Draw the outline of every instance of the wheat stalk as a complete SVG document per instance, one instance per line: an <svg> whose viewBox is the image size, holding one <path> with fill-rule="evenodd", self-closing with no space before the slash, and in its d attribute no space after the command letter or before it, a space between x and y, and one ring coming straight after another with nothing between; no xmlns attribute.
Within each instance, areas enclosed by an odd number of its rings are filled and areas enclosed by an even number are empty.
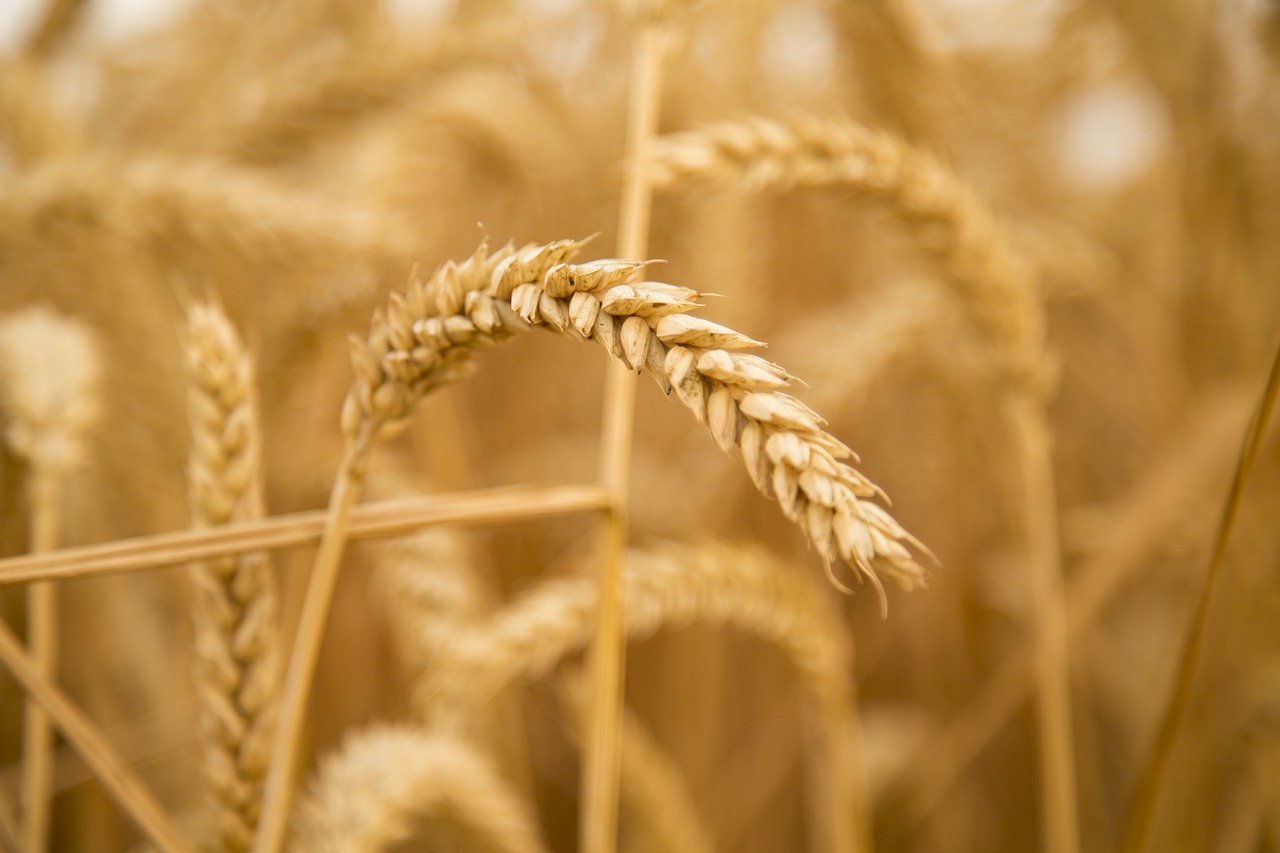
<svg viewBox="0 0 1280 853"><path fill-rule="evenodd" d="M682 774L636 716L624 707L619 726L620 791L624 804L648 836L648 848L676 853L711 853L715 846L707 830L693 808L694 799ZM575 672L557 682L557 694L570 717L569 734L581 743L585 712L585 690L581 675Z"/></svg>
<svg viewBox="0 0 1280 853"><path fill-rule="evenodd" d="M546 849L540 838L530 805L521 800L482 753L455 737L404 726L377 725L348 737L339 752L326 758L313 783L311 796L300 804L294 849L316 853L373 853L412 838L414 821L424 817L447 818L472 830L487 845L504 853L543 853Z"/></svg>
<svg viewBox="0 0 1280 853"><path fill-rule="evenodd" d="M195 593L196 651L196 683L202 711L204 770L217 814L219 849L230 852L247 850L255 830L277 699L278 634L275 580L266 553L253 552L192 565L189 574ZM193 439L188 469L193 525L199 528L258 518L263 515L261 440L256 398L254 358L219 305L211 301L188 305L184 351Z"/></svg>
<svg viewBox="0 0 1280 853"><path fill-rule="evenodd" d="M61 521L62 492L68 476L83 460L86 433L98 415L97 389L100 367L98 347L88 327L45 308L32 308L0 319L0 394L10 419L4 434L8 444L30 467L28 486L32 504L31 551L44 552L56 547ZM24 711L23 847L31 853L38 853L47 847L51 807L51 733L47 714L37 702L29 698ZM32 583L27 594L29 644L40 676L53 679L58 655L57 588L50 582Z"/></svg>
<svg viewBox="0 0 1280 853"><path fill-rule="evenodd" d="M604 529L603 556L599 569L600 595L589 659L590 692L581 787L583 803L580 819L580 837L585 853L612 853L616 850L620 763L620 729L625 690L625 601L619 588L630 523L630 492L636 381L620 364L614 364L606 374L600 463L601 483L611 495L611 507ZM666 64L675 32L669 14L676 4L660 1L630 3L633 53L626 130L625 164L627 169L619 201L618 255L639 259L647 254L653 191L649 166L652 139L657 134Z"/></svg>

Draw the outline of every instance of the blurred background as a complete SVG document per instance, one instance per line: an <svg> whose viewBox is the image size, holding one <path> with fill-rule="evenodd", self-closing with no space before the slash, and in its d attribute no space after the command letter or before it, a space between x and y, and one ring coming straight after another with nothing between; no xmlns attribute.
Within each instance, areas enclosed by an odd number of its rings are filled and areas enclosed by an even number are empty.
<svg viewBox="0 0 1280 853"><path fill-rule="evenodd" d="M0 312L44 304L90 325L101 341L105 407L66 503L65 544L96 542L185 527L187 428L178 327L187 294L215 292L258 355L269 512L323 507L342 446L336 418L350 379L346 340L410 273L470 255L480 240L535 242L600 233L586 255L609 256L615 238L633 24L624 7L600 0L382 2L199 0L6 0L0 17ZM1054 370L1051 427L1065 577L1083 849L1115 850L1173 675L1250 408L1258 398L1280 327L1280 5L1268 0L705 0L670 4L676 40L661 104L663 134L745 117L844 117L894 134L942 161L995 212L1040 289ZM720 295L702 314L771 344L766 355L810 383L800 394L863 459L862 469L894 499L895 516L939 556L928 590L890 593L887 621L871 592L848 597L830 588L803 537L690 418L649 383L639 388L632 539L761 543L837 611L864 740L863 766L878 847L895 851L1024 851L1041 845L1039 762L1026 654L1034 634L1016 467L985 349L949 293L950 282L891 208L840 188L755 193L691 184L655 200L650 255L664 259L658 278ZM801 686L783 654L748 634L699 623L632 644L628 652L627 701L687 783L688 800L721 851L815 850L805 755L813 749ZM1280 582L1280 468L1271 442L1260 456L1210 617L1205 658L1157 817L1158 850L1280 850ZM384 452L386 495L596 477L605 358L539 333L484 355L476 378L434 395L408 432ZM64 583L61 681L186 826L206 823L191 667L191 602L183 568ZM349 551L308 720L309 754L320 757L370 721L413 719L423 664L405 653L379 572L388 548L361 544ZM554 689L538 682L504 696L492 750L532 803L550 849L575 850L577 749ZM592 541L592 522L579 518L444 534L492 612L553 576L576 572ZM141 841L69 749L57 760L54 850L124 851ZM0 556L27 550L23 463L0 450ZM0 678L0 791L17 800L21 690ZM275 555L289 626L313 555L297 548ZM21 591L0 589L5 622L23 626ZM644 850L644 834L623 824L623 847Z"/></svg>

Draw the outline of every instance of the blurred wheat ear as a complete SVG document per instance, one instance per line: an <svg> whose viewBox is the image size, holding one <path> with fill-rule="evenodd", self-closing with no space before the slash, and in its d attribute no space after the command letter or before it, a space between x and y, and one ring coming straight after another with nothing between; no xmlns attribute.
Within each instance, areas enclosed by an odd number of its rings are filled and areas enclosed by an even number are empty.
<svg viewBox="0 0 1280 853"><path fill-rule="evenodd" d="M45 552L57 547L62 520L63 493L69 476L85 457L86 434L98 416L98 387L102 359L93 333L83 324L46 309L34 308L0 318L0 397L8 416L6 442L28 464L28 493L31 506L30 551ZM52 790L52 735L47 715L39 704L30 698L25 707L23 735L23 843L25 850L42 851L48 844ZM41 677L53 679L58 665L58 617L57 588L52 582L32 583L27 592L28 643Z"/></svg>

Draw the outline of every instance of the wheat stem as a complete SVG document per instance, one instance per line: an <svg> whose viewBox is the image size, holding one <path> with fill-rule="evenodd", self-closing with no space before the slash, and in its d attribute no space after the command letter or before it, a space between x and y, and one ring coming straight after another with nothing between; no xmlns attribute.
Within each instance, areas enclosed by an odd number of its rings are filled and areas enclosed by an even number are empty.
<svg viewBox="0 0 1280 853"><path fill-rule="evenodd" d="M24 807L23 846L28 853L42 853L47 849L51 809L52 745L49 717L39 704L29 700L24 709L23 761L24 769L22 786ZM51 582L33 583L27 590L28 618L28 645L38 671L44 678L54 679L58 652L57 635L57 586ZM31 476L32 512L32 550L38 553L50 551L56 546L59 517L60 476L51 471L37 469Z"/></svg>
<svg viewBox="0 0 1280 853"><path fill-rule="evenodd" d="M605 394L601 474L602 484L611 496L600 573L600 597L588 666L590 687L581 787L580 837L585 853L612 853L617 843L618 790L620 770L620 730L625 677L624 607L619 581L627 543L630 470L634 417L635 376L620 363L608 367ZM635 45L626 157L627 169L620 208L618 250L620 257L642 258L647 252L652 187L648 164L650 142L658 124L665 57L666 24L655 17L642 21Z"/></svg>
<svg viewBox="0 0 1280 853"><path fill-rule="evenodd" d="M187 843L151 794L128 767L101 733L58 688L41 674L34 660L24 653L18 639L4 626L0 624L0 661L12 674L29 696L41 705L69 742L73 745L107 791L158 847L166 853L195 853L195 849Z"/></svg>
<svg viewBox="0 0 1280 853"><path fill-rule="evenodd" d="M229 524L218 528L184 530L119 540L104 544L67 548L40 555L23 555L0 560L0 586L43 580L81 578L141 570L268 549L307 545L318 541L323 533L328 510L312 510ZM429 527L448 525L493 525L606 509L609 497L599 486L571 484L532 484L452 492L429 496L364 503L353 507L348 535L350 539L387 538Z"/></svg>
<svg viewBox="0 0 1280 853"><path fill-rule="evenodd" d="M1156 738L1142 770L1121 848L1126 853L1142 853L1148 846L1164 780L1187 710L1198 667L1212 601L1222 573L1227 549L1244 495L1244 490L1255 463L1280 393L1280 348L1278 348L1264 389L1246 432L1215 539L1208 570L1200 590L1192 620L1185 637L1172 693L1165 707Z"/></svg>
<svg viewBox="0 0 1280 853"><path fill-rule="evenodd" d="M337 580L352 506L358 498L364 465L373 443L372 430L363 429L349 442L331 493L325 528L313 566L281 696L280 712L268 767L259 826L253 849L257 853L277 853L283 848L302 739L304 716L330 606Z"/></svg>
<svg viewBox="0 0 1280 853"><path fill-rule="evenodd" d="M1242 394L1232 392L1197 402L1189 426L1171 442L1163 460L1141 486L1111 511L1121 536L1079 567L1067 591L1067 639L1073 643L1101 614L1104 607L1142 565L1142 559L1168 537L1170 528L1185 517L1189 501L1194 500L1229 462L1232 441L1248 418L1248 399ZM1023 650L1007 658L985 682L980 692L917 755L917 759L903 763L905 773L890 785L895 791L910 791L904 819L908 826L917 826L929 817L966 768L1011 719L1034 685L1036 675L1034 650Z"/></svg>

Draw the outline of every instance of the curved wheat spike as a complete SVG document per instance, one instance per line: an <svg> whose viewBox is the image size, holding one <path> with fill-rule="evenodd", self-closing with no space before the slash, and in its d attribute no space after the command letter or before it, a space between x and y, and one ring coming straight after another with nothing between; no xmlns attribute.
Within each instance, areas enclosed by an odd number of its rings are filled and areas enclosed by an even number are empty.
<svg viewBox="0 0 1280 853"><path fill-rule="evenodd" d="M546 853L530 805L520 799L482 753L458 739L404 726L377 725L347 737L337 753L326 758L312 785L312 795L300 803L296 820L296 839L292 849L309 853L375 853L411 838L415 821L425 817L447 818L473 831L493 849L507 853Z"/></svg>
<svg viewBox="0 0 1280 853"><path fill-rule="evenodd" d="M626 634L640 640L662 629L677 629L692 624L727 625L779 648L815 702L822 749L815 773L826 808L819 810L826 824L817 828L834 849L855 849L854 836L866 850L871 836L860 787L858 746L851 681L852 649L838 619L813 586L759 548L705 542L692 547L673 543L629 552L620 590L626 602ZM523 598L466 631L458 633L437 652L438 670L421 685L422 700L462 713L512 683L544 679L569 655L584 647L590 636L599 587L592 578L577 577L545 581Z"/></svg>
<svg viewBox="0 0 1280 853"><path fill-rule="evenodd" d="M31 550L46 551L56 547L60 529L62 493L68 476L84 459L86 434L99 414L97 391L101 362L97 343L87 326L44 308L32 308L0 318L0 398L7 413L6 442L29 465L28 486L32 507ZM51 806L52 762L49 718L42 708L29 698L24 710L22 799L26 807L22 827L24 850L39 851L47 848ZM29 645L40 675L53 679L57 658L57 587L50 582L30 584L27 595Z"/></svg>
<svg viewBox="0 0 1280 853"><path fill-rule="evenodd" d="M405 294L394 294L385 312L377 312L367 339L351 341L356 380L343 408L342 427L353 444L361 433L392 434L403 427L417 402L433 389L468 372L473 351L536 324L576 339L594 341L633 371L646 372L704 423L722 449L740 448L749 474L764 495L777 498L785 514L805 531L823 558L847 563L859 577L878 585L877 572L884 572L907 590L922 585L927 575L906 546L919 544L882 509L867 500L880 490L845 462L854 453L823 430L823 418L783 391L793 378L782 368L741 350L761 345L743 334L686 314L698 306L696 291L657 282L621 283L643 265L637 262L609 260L578 264L564 263L582 244L562 241L489 254L484 247L462 264L447 264L426 283L414 282Z"/></svg>
<svg viewBox="0 0 1280 853"><path fill-rule="evenodd" d="M446 263L428 281L413 280L405 293L392 294L385 311L376 311L367 338L351 337L351 356L355 378L339 417L347 446L331 493L328 522L314 565L282 697L281 736L275 740L257 851L263 853L280 849L289 794L289 773L297 757L297 734L336 580L352 504L357 498L370 455L380 441L404 429L417 403L435 388L469 374L474 350L500 342L535 324L579 340L593 340L630 369L647 372L707 426L722 449L740 448L749 474L764 495L777 498L785 514L802 528L827 563L841 561L880 592L883 610L887 606L878 572L884 572L906 590L921 586L928 575L907 546L924 547L870 498L880 493L878 488L844 461L855 454L823 429L823 418L783 391L792 377L779 367L740 350L761 345L743 334L685 313L698 306L694 290L656 282L623 283L645 263L620 259L568 264L583 242L564 240L516 249L508 245L491 254L483 243L468 260Z"/></svg>
<svg viewBox="0 0 1280 853"><path fill-rule="evenodd" d="M217 815L218 849L231 853L248 850L255 830L278 695L278 637L276 581L266 554L259 552L194 564L188 573L194 588L196 635L196 684L201 706L204 772ZM218 304L197 302L188 306L184 342L189 409L193 436L188 473L193 526L205 527L258 518L264 514L260 427L256 397L254 358Z"/></svg>

